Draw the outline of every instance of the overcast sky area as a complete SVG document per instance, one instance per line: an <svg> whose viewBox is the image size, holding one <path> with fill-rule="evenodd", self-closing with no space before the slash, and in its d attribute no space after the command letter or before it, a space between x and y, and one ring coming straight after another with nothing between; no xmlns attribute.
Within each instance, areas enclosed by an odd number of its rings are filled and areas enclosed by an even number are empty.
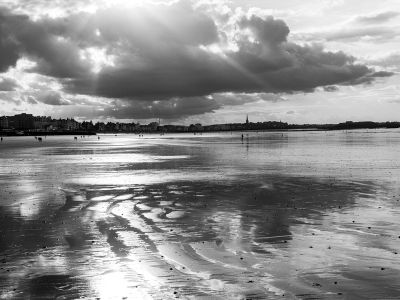
<svg viewBox="0 0 400 300"><path fill-rule="evenodd" d="M0 115L12 115L23 112L82 120L138 121L145 123L161 117L163 123L201 124L244 122L247 113L251 122L281 120L290 123L334 123L349 120L400 121L400 0L263 0L203 1L33 0L0 0Z"/></svg>

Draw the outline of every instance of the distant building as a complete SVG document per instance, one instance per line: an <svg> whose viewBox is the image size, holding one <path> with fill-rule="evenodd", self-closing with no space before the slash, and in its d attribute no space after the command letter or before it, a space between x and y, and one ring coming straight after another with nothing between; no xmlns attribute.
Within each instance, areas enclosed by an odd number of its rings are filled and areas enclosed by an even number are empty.
<svg viewBox="0 0 400 300"><path fill-rule="evenodd" d="M106 131L106 124L102 122L97 122L95 125L95 130L102 132Z"/></svg>
<svg viewBox="0 0 400 300"><path fill-rule="evenodd" d="M232 128L231 124L216 124L212 125L204 126L204 131L227 131L232 129Z"/></svg>
<svg viewBox="0 0 400 300"><path fill-rule="evenodd" d="M32 114L29 114L24 113L16 115L9 117L9 125L14 128L18 130L27 130L34 129L34 118Z"/></svg>
<svg viewBox="0 0 400 300"><path fill-rule="evenodd" d="M246 117L246 125L250 124L249 123L248 114Z"/></svg>
<svg viewBox="0 0 400 300"><path fill-rule="evenodd" d="M105 131L111 132L116 131L117 131L116 124L111 122L108 122L105 126Z"/></svg>
<svg viewBox="0 0 400 300"><path fill-rule="evenodd" d="M148 127L150 127L150 131L157 131L159 124L158 122L152 122L148 124Z"/></svg>
<svg viewBox="0 0 400 300"><path fill-rule="evenodd" d="M44 130L48 130L51 125L52 125L52 121L51 117L41 116L37 116L39 117L34 117L34 129L37 130L41 131Z"/></svg>
<svg viewBox="0 0 400 300"><path fill-rule="evenodd" d="M76 121L73 119L67 119L67 130L78 130L80 127L80 123Z"/></svg>
<svg viewBox="0 0 400 300"><path fill-rule="evenodd" d="M86 131L89 131L94 130L94 125L92 121L83 121L80 126L80 128Z"/></svg>
<svg viewBox="0 0 400 300"><path fill-rule="evenodd" d="M202 125L203 124L198 123L196 124L191 124L189 127L189 131L193 132L197 132L204 131L204 129Z"/></svg>
<svg viewBox="0 0 400 300"><path fill-rule="evenodd" d="M188 132L189 129L188 126L180 125L165 125L161 127L163 127L163 131L172 132Z"/></svg>
<svg viewBox="0 0 400 300"><path fill-rule="evenodd" d="M1 117L0 118L0 129L5 129L9 128L9 125L8 118L5 116Z"/></svg>

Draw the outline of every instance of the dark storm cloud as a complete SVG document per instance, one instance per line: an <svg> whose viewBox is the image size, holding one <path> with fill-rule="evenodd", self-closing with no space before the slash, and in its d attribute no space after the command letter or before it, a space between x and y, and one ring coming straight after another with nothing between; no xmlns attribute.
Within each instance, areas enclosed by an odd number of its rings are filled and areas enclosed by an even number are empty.
<svg viewBox="0 0 400 300"><path fill-rule="evenodd" d="M239 106L248 103L252 103L261 101L268 102L272 102L287 101L283 96L276 94L245 94L223 93L205 97L192 97L165 99L161 101L139 100L125 100L121 99L117 100L98 99L97 101L79 98L69 99L71 105L63 107L63 111L71 115L78 115L87 119L100 118L134 119L160 118L174 120L185 117L213 112L225 106Z"/></svg>
<svg viewBox="0 0 400 300"><path fill-rule="evenodd" d="M90 65L79 55L80 48L76 43L62 36L52 33L55 29L48 25L52 23L45 20L33 21L26 15L20 15L12 14L7 8L0 10L0 71L5 71L10 67L15 65L17 60L23 56L26 56L35 61L38 65L31 70L45 75L49 75L55 77L75 77L82 76L88 72Z"/></svg>
<svg viewBox="0 0 400 300"><path fill-rule="evenodd" d="M10 28L9 19L9 11L3 8L0 12L0 72L5 72L10 66L14 66L20 56L18 46L18 42L14 38L12 32L13 28Z"/></svg>
<svg viewBox="0 0 400 300"><path fill-rule="evenodd" d="M390 11L386 12L383 12L378 14L366 16L360 16L356 18L356 22L362 23L365 24L373 24L386 22L400 15L400 13L395 11Z"/></svg>
<svg viewBox="0 0 400 300"><path fill-rule="evenodd" d="M383 71L377 71L379 72L375 72L370 76L375 78L380 77L389 77L395 74L393 72Z"/></svg>
<svg viewBox="0 0 400 300"><path fill-rule="evenodd" d="M368 83L379 77L390 75L378 73L364 65L355 63L355 58L340 52L328 52L320 45L298 45L288 39L290 30L284 21L270 17L261 17L254 15L238 16L233 13L225 19L220 18L217 26L213 16L193 7L190 2L182 1L169 5L159 4L131 9L113 8L100 9L94 13L78 12L62 18L42 17L34 21L26 15L18 14L3 9L0 15L0 72L15 64L18 58L25 56L37 64L29 71L58 78L66 93L88 95L115 99L113 108L107 107L104 114L120 118L138 116L172 118L209 112L228 104L205 96L221 93L251 94L256 93L291 93L299 91L311 92L317 87ZM52 105L71 104L56 93L43 95L34 95L36 101ZM95 57L91 60L89 49L103 52L103 61ZM245 97L239 98L231 103L245 103L250 100ZM93 63L103 63L96 73L93 67ZM220 25L221 20L226 20L224 26Z"/></svg>
<svg viewBox="0 0 400 300"><path fill-rule="evenodd" d="M328 85L368 81L374 71L365 66L354 63L354 58L341 52L327 52L319 45L309 45L301 46L287 41L289 30L285 23L272 17L263 18L253 16L240 18L237 25L241 32L249 32L249 35L238 33L235 40L237 51L225 50L221 53L212 52L203 47L218 41L214 30L210 29L211 20L199 22L197 31L204 32L201 39L194 39L181 32L176 37L173 23L168 25L170 34L160 36L151 32L144 37L133 33L124 33L124 40L120 33L114 31L121 26L114 24L116 18L110 18L107 23L112 30L104 32L99 29L106 40L115 43L124 43L124 47L118 50L114 48L109 50L119 54L115 65L105 67L95 76L75 78L65 84L67 90L74 93L89 94L112 98L157 99L161 100L173 97L189 97L209 95L213 93L230 92L244 93L312 91L315 87ZM122 22L124 15L120 15L118 22ZM185 8L189 12L194 13L191 8ZM101 21L98 28L104 28ZM146 25L150 22L140 22Z"/></svg>
<svg viewBox="0 0 400 300"><path fill-rule="evenodd" d="M345 83L342 84L345 85L351 85L366 84L364 85L372 84L376 79L381 78L389 77L394 75L396 73L384 71L377 71L379 72L374 72L370 74L369 74L361 79L354 79L349 81Z"/></svg>
<svg viewBox="0 0 400 300"><path fill-rule="evenodd" d="M187 98L172 99L161 101L136 101L116 100L113 106L97 112L97 116L108 117L112 117L122 119L136 118L141 119L152 118L175 119L183 117L202 114L208 112L212 112L221 107L215 100L204 97L191 97Z"/></svg>

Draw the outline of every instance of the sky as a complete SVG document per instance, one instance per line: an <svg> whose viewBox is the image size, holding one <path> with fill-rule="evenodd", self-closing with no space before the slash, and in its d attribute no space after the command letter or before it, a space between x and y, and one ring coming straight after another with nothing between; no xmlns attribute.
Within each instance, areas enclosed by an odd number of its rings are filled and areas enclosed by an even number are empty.
<svg viewBox="0 0 400 300"><path fill-rule="evenodd" d="M81 120L135 122L144 123L160 119L162 123L175 124L244 122L247 114L251 122L280 121L291 123L334 123L346 121L400 121L400 0L234 0L230 1L218 0L179 1L161 0L136 1L108 0L0 0L0 115L14 115L22 112Z"/></svg>

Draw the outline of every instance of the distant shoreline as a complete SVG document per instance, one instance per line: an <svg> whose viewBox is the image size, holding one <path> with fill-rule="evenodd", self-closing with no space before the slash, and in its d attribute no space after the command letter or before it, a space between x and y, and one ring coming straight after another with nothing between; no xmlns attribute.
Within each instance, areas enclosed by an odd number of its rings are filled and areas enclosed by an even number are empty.
<svg viewBox="0 0 400 300"><path fill-rule="evenodd" d="M39 131L35 132L9 131L0 131L0 136L51 136L66 135L79 136L96 135L96 132L78 131Z"/></svg>
<svg viewBox="0 0 400 300"><path fill-rule="evenodd" d="M393 129L400 128L400 126L368 126L364 127L354 126L343 126L343 124L350 125L346 123L340 123L342 124L328 125L318 125L322 127L307 127L310 125L289 125L288 128L249 128L226 130L216 130L182 131L163 131L163 130L147 132L133 131L135 132L119 131L28 131L26 132L14 130L0 131L0 136L58 136L62 135L79 136L92 136L102 134L154 134L177 133L191 133L198 134L202 133L225 132L252 132L256 131L269 132L275 132L288 131L292 132L299 131L337 131L344 130L387 129Z"/></svg>
<svg viewBox="0 0 400 300"><path fill-rule="evenodd" d="M367 129L388 128L400 128L400 122L396 121L375 122L371 121L349 121L333 124L318 124L314 123L302 124L290 124L286 122L276 121L250 122L247 115L245 123L222 123L206 125L199 123L187 125L177 124L167 124L161 125L161 120L147 124L143 124L133 122L129 123L109 122L99 122L85 121L79 122L73 119L54 119L48 116L34 116L31 114L22 113L14 116L0 116L0 135L7 136L25 136L70 135L95 135L99 133L107 133L111 134L126 133L134 133L138 134L151 133L194 133L201 132L266 131L281 131L296 130L300 131L337 130Z"/></svg>

